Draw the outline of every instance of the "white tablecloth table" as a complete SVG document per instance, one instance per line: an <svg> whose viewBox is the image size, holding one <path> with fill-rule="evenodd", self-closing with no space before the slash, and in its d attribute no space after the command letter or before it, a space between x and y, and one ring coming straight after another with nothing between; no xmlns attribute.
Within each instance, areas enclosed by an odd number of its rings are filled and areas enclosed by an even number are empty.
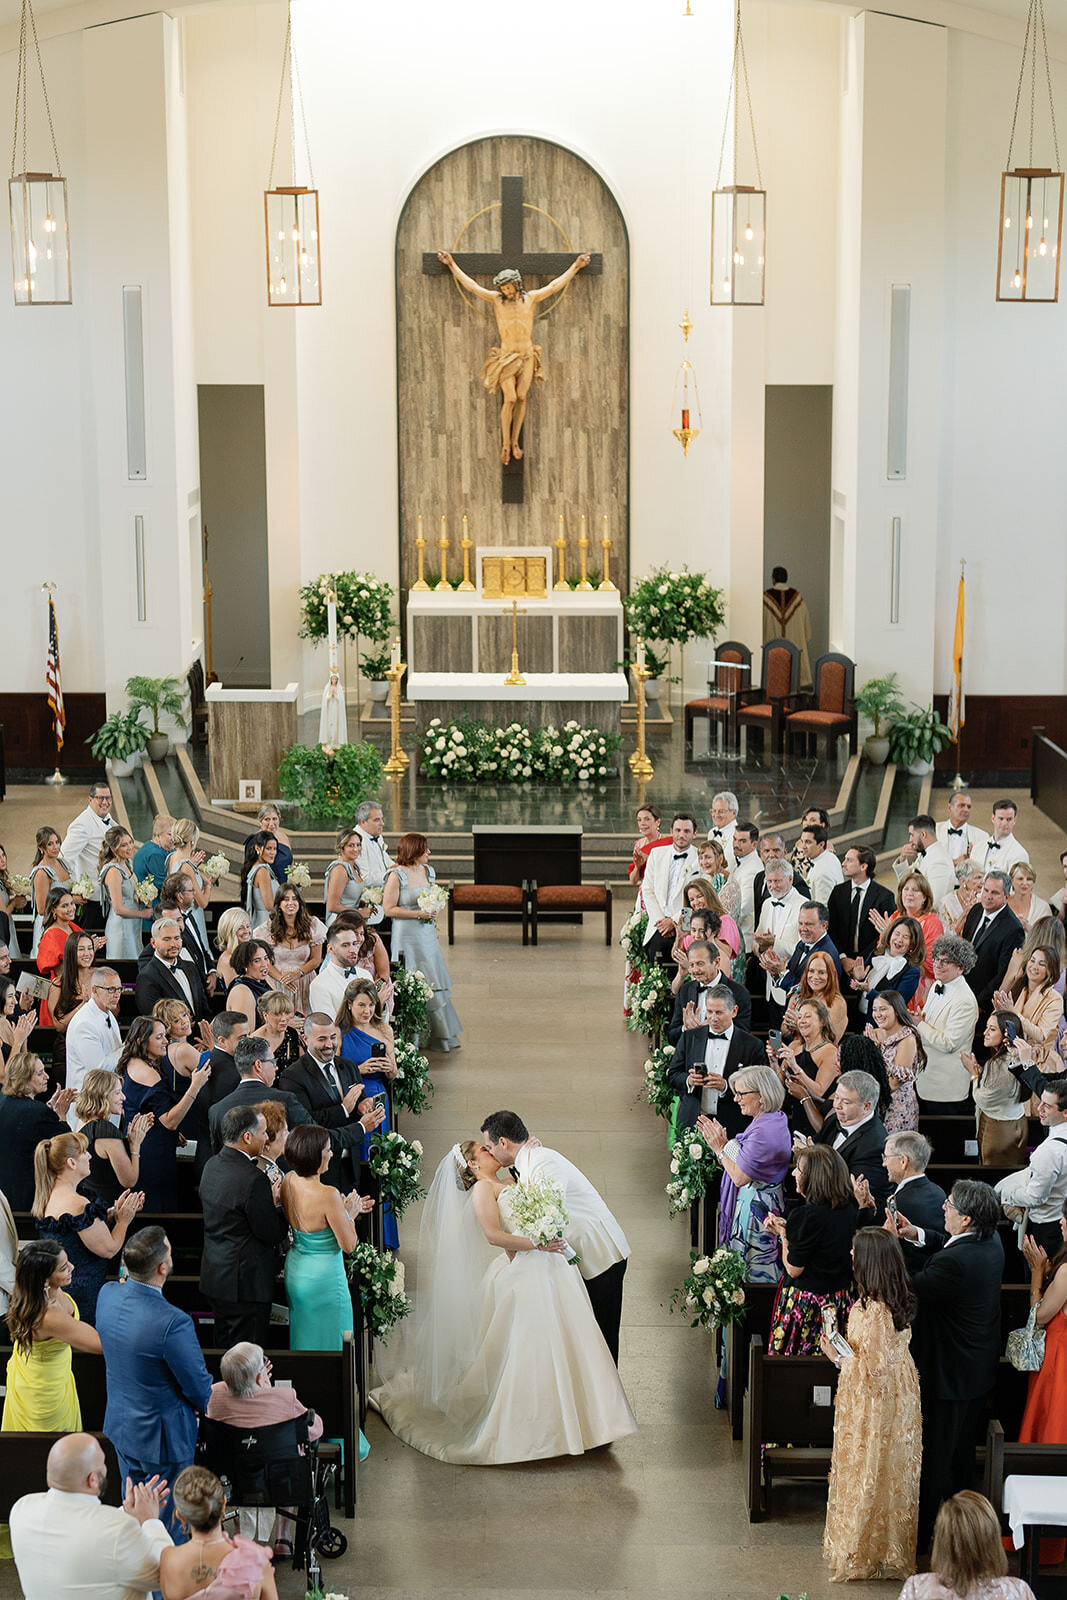
<svg viewBox="0 0 1067 1600"><path fill-rule="evenodd" d="M1067 1477L1013 1474L1005 1479L1003 1494L1003 1510L1008 1519L1015 1549L1023 1548L1026 1526L1067 1526Z"/></svg>

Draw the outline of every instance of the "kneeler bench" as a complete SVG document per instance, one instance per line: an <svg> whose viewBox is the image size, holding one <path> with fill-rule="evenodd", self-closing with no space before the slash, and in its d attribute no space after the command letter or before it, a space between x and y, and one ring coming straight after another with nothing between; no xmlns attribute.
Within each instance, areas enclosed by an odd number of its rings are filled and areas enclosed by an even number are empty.
<svg viewBox="0 0 1067 1600"><path fill-rule="evenodd" d="M612 892L608 884L547 885L540 888L534 879L529 890L532 937L533 946L538 945L538 911L565 912L588 912L603 911L605 919L605 944L610 946L612 939Z"/></svg>
<svg viewBox="0 0 1067 1600"><path fill-rule="evenodd" d="M529 907L526 881L523 885L462 883L453 885L449 894L448 907L448 945L454 944L454 911L515 913L521 918L523 947L529 943Z"/></svg>

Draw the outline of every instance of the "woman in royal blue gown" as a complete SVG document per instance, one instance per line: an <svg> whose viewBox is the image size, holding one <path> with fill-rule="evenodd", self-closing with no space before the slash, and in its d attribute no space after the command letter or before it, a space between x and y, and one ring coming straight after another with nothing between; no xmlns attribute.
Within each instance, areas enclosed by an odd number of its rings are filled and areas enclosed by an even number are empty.
<svg viewBox="0 0 1067 1600"><path fill-rule="evenodd" d="M388 1091L388 1086L397 1074L392 1028L385 1019L375 982L368 978L358 978L349 983L335 1021L341 1037L340 1055L359 1067L365 1093L368 1097ZM399 1244L397 1224L391 1201L387 1199L382 1207L383 1242L387 1248L396 1249ZM377 1131L388 1132L393 1124L391 1098L386 1101L386 1118ZM362 1159L366 1162L371 1136L365 1135Z"/></svg>

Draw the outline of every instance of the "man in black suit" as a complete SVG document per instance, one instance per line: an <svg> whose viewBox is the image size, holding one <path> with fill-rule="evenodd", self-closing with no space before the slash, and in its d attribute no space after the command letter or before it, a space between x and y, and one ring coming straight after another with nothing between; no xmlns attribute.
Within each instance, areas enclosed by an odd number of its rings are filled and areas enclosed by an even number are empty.
<svg viewBox="0 0 1067 1600"><path fill-rule="evenodd" d="M1000 1307L1005 1255L996 1231L1001 1207L991 1186L973 1179L957 1180L944 1206L945 1247L919 1263L912 1280L920 1302L911 1346L920 1381L923 1434L918 1549L927 1548L940 1503L959 1491L974 1486L975 1450L987 1396L995 1384L1001 1350ZM901 1216L896 1227L901 1238L912 1239L918 1230Z"/></svg>
<svg viewBox="0 0 1067 1600"><path fill-rule="evenodd" d="M183 932L183 951L196 968L209 1000L215 997L217 977L211 952L202 941L196 919L190 914L195 905L195 882L189 874L179 871L166 878L161 886L159 900L160 914L174 916L181 921Z"/></svg>
<svg viewBox="0 0 1067 1600"><path fill-rule="evenodd" d="M841 960L837 949L827 932L828 913L826 906L817 901L806 901L800 909L797 925L798 939L787 961L783 961L773 948L764 952L759 963L773 975L776 988L787 993L799 985L810 956L817 951L826 953L834 963L840 983L841 977ZM772 999L768 1003L768 1013L775 1017L775 1026L786 1008Z"/></svg>
<svg viewBox="0 0 1067 1600"><path fill-rule="evenodd" d="M856 1070L840 1073L834 1086L833 1109L813 1137L814 1144L828 1144L842 1156L852 1177L865 1179L878 1216L883 1218L889 1187L889 1177L882 1163L887 1135L883 1124L877 1115L879 1088L876 1078L865 1072Z"/></svg>
<svg viewBox="0 0 1067 1600"><path fill-rule="evenodd" d="M223 1149L206 1164L199 1187L204 1217L204 1238L199 1289L214 1305L215 1341L224 1348L245 1340L269 1346L271 1308L278 1257L277 1248L289 1226L272 1186L256 1162L268 1142L264 1116L249 1105L230 1110L222 1124Z"/></svg>
<svg viewBox="0 0 1067 1600"><path fill-rule="evenodd" d="M312 1120L309 1112L297 1096L275 1085L277 1067L269 1040L249 1036L238 1042L232 1061L240 1076L238 1087L211 1106L209 1114L209 1134L213 1152L217 1153L223 1144L222 1125L226 1114L236 1106L256 1105L265 1100L276 1101L284 1105L289 1129Z"/></svg>
<svg viewBox="0 0 1067 1600"><path fill-rule="evenodd" d="M169 915L158 918L152 925L150 945L142 952L135 984L135 998L139 1016L151 1016L155 1005L162 999L180 999L188 1005L196 1022L206 1020L211 1013L208 998L196 967L191 959L183 958L182 943L183 931L178 918Z"/></svg>
<svg viewBox="0 0 1067 1600"><path fill-rule="evenodd" d="M892 1186L889 1198L896 1206L899 1214L916 1227L917 1237L904 1239L904 1255L909 1271L913 1272L945 1244L944 1207L946 1196L942 1188L926 1176L926 1169L932 1154L932 1145L921 1133L907 1130L887 1134L882 1163ZM861 1208L865 1208L864 1180L858 1179L856 1192Z"/></svg>
<svg viewBox="0 0 1067 1600"><path fill-rule="evenodd" d="M197 1098L198 1130L195 1162L198 1179L206 1163L213 1153L210 1135L210 1114L212 1107L236 1089L241 1081L233 1059L237 1045L250 1031L247 1019L239 1012L223 1011L213 1019L212 1026L214 1045L209 1058L211 1077Z"/></svg>
<svg viewBox="0 0 1067 1600"><path fill-rule="evenodd" d="M668 1042L676 1046L685 1026L697 1026L705 1020L703 1014L703 996L715 986L725 986L733 996L736 1007L735 1020L738 1027L747 1034L751 1021L751 997L746 989L722 972L722 965L718 948L701 940L694 940L687 952L690 976L680 987L676 995L672 1017L667 1030Z"/></svg>
<svg viewBox="0 0 1067 1600"><path fill-rule="evenodd" d="M879 936L870 916L872 910L891 916L895 908L895 899L891 891L873 880L877 865L875 853L867 847L853 846L846 851L841 864L845 880L831 891L827 901L829 937L840 953L842 968L849 974L857 957L866 965L870 960Z"/></svg>
<svg viewBox="0 0 1067 1600"><path fill-rule="evenodd" d="M334 1022L326 1013L310 1012L304 1022L305 1053L283 1073L278 1087L296 1096L314 1121L329 1130L333 1149L333 1158L323 1180L346 1193L356 1186L362 1158L364 1136L377 1128L384 1119L384 1109L365 1096L357 1068L348 1060L335 1056L339 1037Z"/></svg>
<svg viewBox="0 0 1067 1600"><path fill-rule="evenodd" d="M788 853L781 834L763 834L760 839L758 847L763 869L758 873L753 882L753 927L758 925L761 911L765 900L769 897L766 882L766 868L772 860L788 861ZM807 898L809 892L808 884L795 870L791 886Z"/></svg>
<svg viewBox="0 0 1067 1600"><path fill-rule="evenodd" d="M979 1025L983 1026L994 1006L993 995L1000 986L1012 954L1024 943L1025 930L1007 902L1012 884L1007 873L996 870L985 874L978 904L972 906L963 925L962 936L971 943L977 954L977 961L966 979L979 1004Z"/></svg>
<svg viewBox="0 0 1067 1600"><path fill-rule="evenodd" d="M668 1075L671 1088L679 1096L678 1129L693 1127L701 1113L719 1119L731 1138L740 1132L744 1122L740 1109L727 1089L730 1074L744 1066L767 1064L765 1048L757 1039L735 1025L737 1009L732 991L723 986L704 995L706 1023L685 1027L679 1039Z"/></svg>

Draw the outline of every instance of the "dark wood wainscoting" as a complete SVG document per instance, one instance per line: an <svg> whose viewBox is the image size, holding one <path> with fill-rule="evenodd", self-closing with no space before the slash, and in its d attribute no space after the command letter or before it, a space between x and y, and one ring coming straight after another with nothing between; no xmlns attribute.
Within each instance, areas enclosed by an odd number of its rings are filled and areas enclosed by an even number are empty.
<svg viewBox="0 0 1067 1600"><path fill-rule="evenodd" d="M40 693L0 694L0 726L3 730L4 753L7 769L52 769L56 763L56 756L52 716L43 688ZM95 762L86 745L107 716L105 695L101 693L70 693L64 697L67 723L61 762L63 768L80 769L103 766Z"/></svg>
<svg viewBox="0 0 1067 1600"><path fill-rule="evenodd" d="M966 719L960 745L960 769L972 783L987 775L992 783L996 774L1030 774L1033 728L1040 726L1054 743L1067 749L1067 695L974 696L966 695ZM936 758L935 769L938 773L953 773L956 766L956 748L951 744ZM934 696L934 705L944 720L948 719L948 696Z"/></svg>

